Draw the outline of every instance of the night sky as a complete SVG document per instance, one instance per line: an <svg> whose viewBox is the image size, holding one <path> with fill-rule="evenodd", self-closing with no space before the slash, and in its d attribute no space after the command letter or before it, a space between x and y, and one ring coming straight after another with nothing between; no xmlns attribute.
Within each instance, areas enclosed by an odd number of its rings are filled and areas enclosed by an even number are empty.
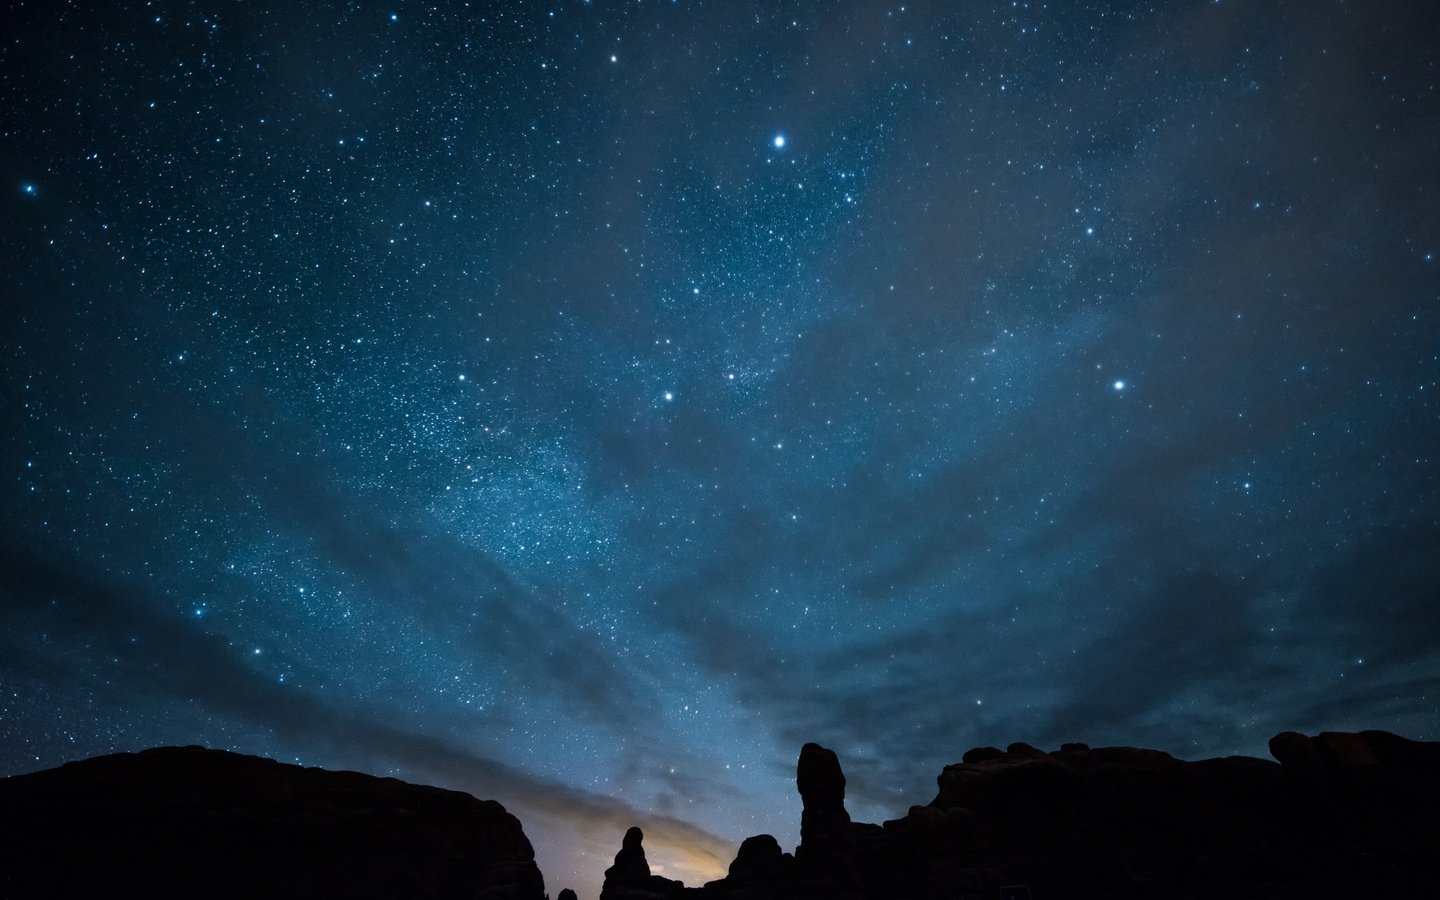
<svg viewBox="0 0 1440 900"><path fill-rule="evenodd" d="M1275 731L1379 728L1440 740L1440 10L1434 3L608 3L6 3L0 40L0 775L153 744L199 744L461 788L503 802L524 821L552 893L569 885L592 897L627 825L643 825L654 870L692 883L719 876L746 834L799 839L794 760L808 739L837 749L849 777L851 815L875 822L932 799L937 772L973 745L1081 741L1162 747L1187 758L1264 751Z"/></svg>

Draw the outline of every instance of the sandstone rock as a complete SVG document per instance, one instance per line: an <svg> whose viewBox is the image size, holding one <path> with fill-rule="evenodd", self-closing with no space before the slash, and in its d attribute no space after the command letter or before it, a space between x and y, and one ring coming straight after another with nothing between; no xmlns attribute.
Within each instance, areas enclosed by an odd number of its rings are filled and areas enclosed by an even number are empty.
<svg viewBox="0 0 1440 900"><path fill-rule="evenodd" d="M741 859L774 859L779 847L757 841L745 849L731 870L746 875L713 882L692 896L709 900L862 900L1024 897L1111 898L1115 897L1272 898L1429 895L1432 847L1440 844L1440 745L1415 742L1382 732L1321 735L1278 734L1270 743L1276 762L1245 757L1185 761L1158 750L1066 744L1048 755L1023 744L969 751L965 762L944 767L935 800L879 827L842 819L845 784L836 756L813 744L803 749L796 775L803 801L801 846L789 883L756 876L762 866L741 864ZM1303 769L1324 777L1295 777Z"/></svg>
<svg viewBox="0 0 1440 900"><path fill-rule="evenodd" d="M802 747L797 766L797 787L802 799L801 826L801 842L795 854L799 887L802 896L840 899L861 896L853 845L853 832L849 815L844 805L846 780L835 752L814 743L807 743Z"/></svg>
<svg viewBox="0 0 1440 900"><path fill-rule="evenodd" d="M1170 754L1163 751L1145 748L1119 747L1091 748L1082 760L1076 759L1073 764L1080 767L1093 769L1107 765L1130 769L1153 768L1165 768L1178 761Z"/></svg>
<svg viewBox="0 0 1440 900"><path fill-rule="evenodd" d="M125 896L239 898L404 897L542 900L543 882L520 822L497 803L457 792L350 772L327 771L190 746L100 757L39 773L0 779L0 806L9 825L0 847L0 897L98 897Z"/></svg>
<svg viewBox="0 0 1440 900"><path fill-rule="evenodd" d="M955 806L945 809L948 820L954 828L962 830L974 827L978 820L976 814L971 810L964 807Z"/></svg>
<svg viewBox="0 0 1440 900"><path fill-rule="evenodd" d="M1004 751L982 746L940 772L936 800L878 828L841 818L845 787L838 757L809 743L795 772L804 802L801 849L789 884L754 876L760 865L733 865L738 876L712 882L698 898L720 900L911 900L993 899L997 896L1098 900L1113 897L1207 897L1427 896L1433 847L1440 844L1440 824L1432 813L1440 803L1440 744L1412 742L1380 731L1357 734L1276 734L1271 749L1279 763L1237 755L1189 762L1157 750L1065 744L1051 754L1017 742ZM780 848L756 845L741 856L773 859ZM1318 772L1323 778L1296 778L1297 769Z"/></svg>
<svg viewBox="0 0 1440 900"><path fill-rule="evenodd" d="M796 859L824 859L842 850L846 840L850 818L844 804L846 782L835 752L814 743L807 743L802 748L797 767L797 788L802 798L801 843L796 853Z"/></svg>
<svg viewBox="0 0 1440 900"><path fill-rule="evenodd" d="M622 841L622 847L615 856L613 865L605 871L605 884L627 885L646 882L651 874L643 847L643 831L638 827L631 826L625 834Z"/></svg>
<svg viewBox="0 0 1440 900"><path fill-rule="evenodd" d="M807 743L802 747L797 766L797 789L805 806L817 808L831 806L843 808L846 780L835 752L814 743Z"/></svg>
<svg viewBox="0 0 1440 900"><path fill-rule="evenodd" d="M1385 731L1369 730L1360 733L1384 766L1416 774L1428 772L1440 774L1440 743L1415 741Z"/></svg>
<svg viewBox="0 0 1440 900"><path fill-rule="evenodd" d="M961 883L960 870L990 869L1034 889L1035 896L1349 896L1423 893L1424 847L1440 839L1440 828L1429 811L1440 801L1440 745L1415 742L1381 732L1312 738L1296 734L1276 735L1271 751L1283 765L1244 756L1187 762L1157 750L1117 747L1084 749L1069 744L1040 760L1022 746L967 753L967 762L945 767L937 781L939 793L931 805L946 810L950 827L936 830L932 814L915 809L886 832L891 840L904 840L913 868L928 873L912 896L959 896L976 888ZM1350 774L1342 781L1287 777L1301 770L1322 773L1339 770ZM877 880L862 867L860 875L867 885Z"/></svg>
<svg viewBox="0 0 1440 900"><path fill-rule="evenodd" d="M601 900L656 900L681 897L686 892L683 883L651 874L643 847L643 831L638 827L631 826L623 837L621 850L616 854L613 865L605 871L605 878L600 896Z"/></svg>
<svg viewBox="0 0 1440 900"><path fill-rule="evenodd" d="M959 764L946 767L937 779L939 793L931 805L941 808L961 807L970 808L983 802L988 792L988 783L994 776L974 764Z"/></svg>
<svg viewBox="0 0 1440 900"><path fill-rule="evenodd" d="M1411 741L1383 731L1279 735L1270 742L1277 763L1240 756L1189 762L1152 749L1066 745L1048 755L1023 744L971 753L940 773L936 800L882 826L851 821L845 805L846 780L835 753L812 743L802 749L796 772L801 801L801 847L793 858L766 834L744 841L727 877L695 889L650 873L640 828L628 830L605 880L602 900L945 900L1007 896L1061 897L1277 898L1429 895L1434 847L1440 844L1440 744ZM520 824L495 802L353 773L328 773L194 748L111 757L0 782L0 809L16 827L0 845L0 897L109 896L117 891L154 897L467 897L482 900L539 900L544 889Z"/></svg>
<svg viewBox="0 0 1440 900"><path fill-rule="evenodd" d="M986 747L975 747L965 752L962 757L962 762L966 764L974 764L1005 756L1004 752L994 747L984 746Z"/></svg>
<svg viewBox="0 0 1440 900"><path fill-rule="evenodd" d="M949 817L944 810L933 806L914 805L910 807L904 821L913 827L922 831L934 831L946 828L950 825Z"/></svg>
<svg viewBox="0 0 1440 900"><path fill-rule="evenodd" d="M733 887L761 885L780 887L788 885L793 878L794 857L783 852L777 840L771 835L763 834L746 838L742 843L735 859L730 865L726 881Z"/></svg>
<svg viewBox="0 0 1440 900"><path fill-rule="evenodd" d="M1324 757L1308 736L1292 731L1277 733L1268 741L1268 748L1272 755L1284 768L1288 775L1311 778L1323 776L1328 772L1328 765Z"/></svg>
<svg viewBox="0 0 1440 900"><path fill-rule="evenodd" d="M1334 768L1355 768L1379 765L1379 760L1363 734L1332 732L1322 732L1313 742Z"/></svg>

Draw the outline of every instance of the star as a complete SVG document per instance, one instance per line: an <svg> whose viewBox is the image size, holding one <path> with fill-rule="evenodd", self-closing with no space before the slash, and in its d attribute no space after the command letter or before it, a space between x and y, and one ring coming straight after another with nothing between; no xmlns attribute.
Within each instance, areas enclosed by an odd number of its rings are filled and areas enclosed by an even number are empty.
<svg viewBox="0 0 1440 900"><path fill-rule="evenodd" d="M508 790L528 831L555 790L576 790L581 821L543 815L545 881L596 897L608 860L589 859L592 798L641 823L673 801L690 825L725 836L794 828L799 816L766 817L793 784L768 772L800 749L789 740L800 693L808 732L842 747L889 746L882 770L922 791L946 745L1074 740L1097 728L1123 743L1222 754L1252 715L1282 720L1320 704L1350 722L1400 667L1440 667L1440 629L1424 643L1402 624L1428 615L1434 546L1438 237L1427 228L1437 133L1425 4L1316 4L1299 30L1264 4L1224 4L1200 14L1170 3L1095 31L1083 4L1007 4L1009 39L971 40L966 4L898 4L838 22L748 14L731 4L581 2L522 12L376 3L351 16L292 3L286 68L219 47L266 46L278 24L255 3L174 21L150 8L112 41L30 3L6 18L6 41L36 49L6 68L0 133L21 136L8 171L12 225L0 243L7 335L0 353L17 402L0 404L0 470L11 477L0 538L0 683L1 777L110 750L179 741L422 773L427 740L451 741L521 777ZM1202 651L1237 661L1217 673L1165 665L1164 629L1214 613L1274 630L1268 648L1225 626L1198 630ZM284 726L317 703L385 737L413 730L425 740L347 750ZM1388 701L1384 718L1403 734L1440 736L1434 695ZM1180 706L1113 683L1158 664ZM958 658L934 633L984 619L984 639ZM1398 614L1367 617L1352 580L1374 584ZM1196 15L1252 47L1189 40ZM1073 59L1053 103L1033 101L1058 59ZM152 678L151 663L196 681L181 698ZM1338 701L1328 693L1334 670L1372 680ZM849 668L814 690L809 677L840 657ZM158 77L72 79L73 71L152 72ZM1177 56L1195 64L1162 85L1153 76ZM717 772L714 787L685 795L694 770ZM1247 663L1272 650L1294 662L1286 671ZM961 708L884 699L956 695ZM1237 713L1224 697L1266 698ZM1286 140L1255 143L1278 120ZM598 836L607 858L624 832Z"/></svg>

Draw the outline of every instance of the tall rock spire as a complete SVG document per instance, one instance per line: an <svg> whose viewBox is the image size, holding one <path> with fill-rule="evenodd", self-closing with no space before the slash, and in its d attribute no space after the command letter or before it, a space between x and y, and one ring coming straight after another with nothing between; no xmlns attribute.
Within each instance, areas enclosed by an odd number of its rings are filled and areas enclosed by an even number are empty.
<svg viewBox="0 0 1440 900"><path fill-rule="evenodd" d="M836 753L813 742L802 747L797 766L797 787L802 799L801 842L795 853L804 895L839 899L859 895L859 880L852 853L852 824L844 803L846 781Z"/></svg>

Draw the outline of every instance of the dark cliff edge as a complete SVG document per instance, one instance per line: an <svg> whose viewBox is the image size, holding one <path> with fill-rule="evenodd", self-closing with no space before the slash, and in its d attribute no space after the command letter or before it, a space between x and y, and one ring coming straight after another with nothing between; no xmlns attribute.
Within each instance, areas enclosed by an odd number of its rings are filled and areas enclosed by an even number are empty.
<svg viewBox="0 0 1440 900"><path fill-rule="evenodd" d="M1287 731L1270 740L1275 762L1242 756L1183 762L1162 751L1067 744L1050 753L1024 744L971 750L940 774L936 799L882 825L851 822L844 806L845 778L835 753L812 743L801 749L796 783L801 797L801 844L792 856L767 834L745 840L726 878L693 888L648 873L640 829L631 828L605 882L601 900L822 900L996 900L1050 900L1054 898L1343 898L1433 896L1439 879L1434 854L1440 838L1440 743L1421 743L1380 731L1307 736Z"/></svg>
<svg viewBox="0 0 1440 900"><path fill-rule="evenodd" d="M189 746L99 757L41 772L0 779L0 897L9 899L118 897L175 898L466 898L470 900L543 900L543 882L521 824L499 804L462 793L351 772L333 772Z"/></svg>

